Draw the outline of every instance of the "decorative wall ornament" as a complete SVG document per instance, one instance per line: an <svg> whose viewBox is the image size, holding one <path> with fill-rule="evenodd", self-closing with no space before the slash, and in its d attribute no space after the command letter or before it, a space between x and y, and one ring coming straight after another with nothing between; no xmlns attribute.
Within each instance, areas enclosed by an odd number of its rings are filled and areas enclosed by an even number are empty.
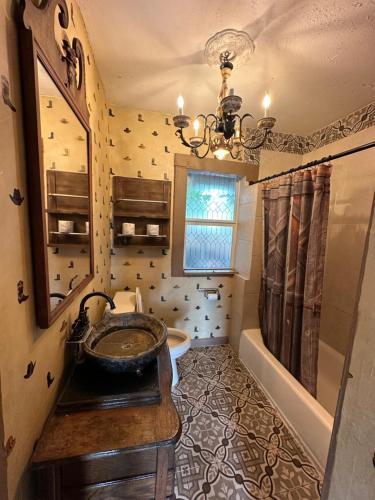
<svg viewBox="0 0 375 500"><path fill-rule="evenodd" d="M65 54L61 59L66 62L67 66L67 85L71 86L76 83L77 72L76 68L77 62L77 55L75 50L70 44L69 40L64 39L62 43L62 49Z"/></svg>
<svg viewBox="0 0 375 500"><path fill-rule="evenodd" d="M24 294L24 284L22 280L20 280L19 282L18 280L17 287L18 303L21 304L21 303L26 301L29 297L29 296Z"/></svg>
<svg viewBox="0 0 375 500"><path fill-rule="evenodd" d="M331 143L359 132L370 127L375 126L375 103L371 103L322 128L307 136L302 136L290 134L286 134L279 132L275 132L267 138L261 149L298 154L302 155ZM245 159L248 162L259 166L260 159L259 150L251 150L246 152ZM254 130L248 130L249 138L254 132Z"/></svg>
<svg viewBox="0 0 375 500"><path fill-rule="evenodd" d="M2 95L4 104L8 106L13 112L16 112L16 108L13 103L10 96L10 89L9 82L6 76L5 75L1 75L1 79Z"/></svg>
<svg viewBox="0 0 375 500"><path fill-rule="evenodd" d="M34 371L36 365L36 361L32 362L31 360L27 366L26 373L24 376L24 379L29 379L32 375Z"/></svg>
<svg viewBox="0 0 375 500"><path fill-rule="evenodd" d="M18 188L14 188L13 194L10 194L9 196L11 200L15 205L20 206L24 200L24 197L21 196L21 193L19 189Z"/></svg>
<svg viewBox="0 0 375 500"><path fill-rule="evenodd" d="M53 377L50 371L47 374L47 387L49 388L53 383L55 379L55 377Z"/></svg>
<svg viewBox="0 0 375 500"><path fill-rule="evenodd" d="M368 105L353 112L325 127L316 131L311 135L306 138L305 148L304 152L308 152L349 136L359 132L370 127L375 126L375 102Z"/></svg>
<svg viewBox="0 0 375 500"><path fill-rule="evenodd" d="M12 434L7 440L4 448L7 457L9 456L15 447L16 443L16 439Z"/></svg>

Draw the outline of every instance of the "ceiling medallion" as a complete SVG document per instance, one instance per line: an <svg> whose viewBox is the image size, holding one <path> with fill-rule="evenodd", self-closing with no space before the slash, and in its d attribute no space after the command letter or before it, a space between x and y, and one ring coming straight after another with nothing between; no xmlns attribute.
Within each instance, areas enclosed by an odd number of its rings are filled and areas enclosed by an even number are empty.
<svg viewBox="0 0 375 500"><path fill-rule="evenodd" d="M177 102L179 114L173 117L174 124L177 129L176 134L180 139L183 145L191 149L192 153L199 158L203 158L211 151L217 159L223 159L229 154L234 159L238 159L243 149L250 150L256 149L262 146L276 122L275 118L267 116L271 101L267 93L262 101L265 112L264 117L258 120L256 133L250 138L246 135L246 131L243 122L246 118L254 118L250 113L246 113L242 116L238 114L242 104L242 98L234 94L234 89L229 87L228 82L234 66L233 61L237 66L247 63L255 48L254 42L246 32L230 29L226 29L215 34L206 43L204 54L205 60L209 66L219 65L222 78L222 82L218 96L218 105L215 112L207 115L199 114L193 122L194 135L188 140L183 136L183 129L190 127L191 118L184 114L184 99L179 95ZM202 134L198 135L201 125L203 130Z"/></svg>

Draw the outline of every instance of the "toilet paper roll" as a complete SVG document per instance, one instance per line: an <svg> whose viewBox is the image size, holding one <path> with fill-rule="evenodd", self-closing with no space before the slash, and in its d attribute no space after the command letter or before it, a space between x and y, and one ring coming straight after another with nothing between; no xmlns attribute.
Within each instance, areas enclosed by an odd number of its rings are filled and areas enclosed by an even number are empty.
<svg viewBox="0 0 375 500"><path fill-rule="evenodd" d="M88 235L89 232L90 224L87 220L85 223L85 231Z"/></svg>
<svg viewBox="0 0 375 500"><path fill-rule="evenodd" d="M133 223L123 223L122 226L122 234L127 235L134 235L135 233L135 224Z"/></svg>
<svg viewBox="0 0 375 500"><path fill-rule="evenodd" d="M216 291L208 291L210 292L206 292L206 296L207 300L212 301L217 301L219 298L219 293Z"/></svg>
<svg viewBox="0 0 375 500"><path fill-rule="evenodd" d="M74 232L74 223L73 221L65 220L58 220L58 232L65 233L70 233Z"/></svg>
<svg viewBox="0 0 375 500"><path fill-rule="evenodd" d="M159 225L147 224L147 235L152 236L158 236L159 234Z"/></svg>

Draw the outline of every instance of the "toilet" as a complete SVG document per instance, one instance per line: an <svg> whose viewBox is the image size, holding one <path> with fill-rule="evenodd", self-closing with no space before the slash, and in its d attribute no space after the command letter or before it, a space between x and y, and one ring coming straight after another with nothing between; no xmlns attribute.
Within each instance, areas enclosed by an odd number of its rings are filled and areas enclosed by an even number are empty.
<svg viewBox="0 0 375 500"><path fill-rule="evenodd" d="M168 336L167 341L170 353L173 377L172 380L172 386L174 386L178 383L179 379L176 360L181 356L187 352L191 345L191 338L189 334L182 330L168 327ZM114 310L110 311L109 306L108 304L106 308L106 313L117 314L133 312L143 312L143 304L141 294L139 288L137 287L135 292L123 291L119 291L115 293L113 300L116 306Z"/></svg>
<svg viewBox="0 0 375 500"><path fill-rule="evenodd" d="M177 359L188 351L191 346L191 338L189 334L185 331L174 328L168 328L168 340L167 340L170 352L173 376L172 382L172 386L174 386L179 382L179 378L176 361Z"/></svg>

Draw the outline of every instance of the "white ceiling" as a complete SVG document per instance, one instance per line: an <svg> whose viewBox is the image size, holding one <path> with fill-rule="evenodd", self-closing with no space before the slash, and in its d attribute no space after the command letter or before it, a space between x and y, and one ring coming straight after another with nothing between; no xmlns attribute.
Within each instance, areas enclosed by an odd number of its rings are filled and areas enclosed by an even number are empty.
<svg viewBox="0 0 375 500"><path fill-rule="evenodd" d="M181 93L185 99L185 112L193 117L197 112L214 112L220 77L219 71L203 63L203 52L206 40L217 31L227 28L234 28L248 32L255 42L255 51L248 64L233 71L230 84L243 99L242 112L251 112L256 118L262 114L261 101L266 89L272 97L271 114L277 118L276 130L305 135L375 100L375 0L105 0L78 0L88 31L97 64L105 87L108 100L111 104L136 107L168 113L176 113L176 97Z"/></svg>

